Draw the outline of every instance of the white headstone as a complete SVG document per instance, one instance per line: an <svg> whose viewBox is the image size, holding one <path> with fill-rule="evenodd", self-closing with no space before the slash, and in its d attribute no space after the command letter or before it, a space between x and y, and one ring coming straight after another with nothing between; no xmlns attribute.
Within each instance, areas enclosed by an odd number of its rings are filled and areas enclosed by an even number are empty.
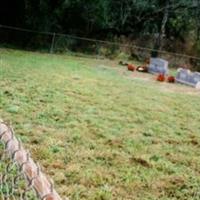
<svg viewBox="0 0 200 200"><path fill-rule="evenodd" d="M190 70L180 68L177 70L176 81L179 82L184 82L182 83L187 82L188 82L189 76L190 72L191 74Z"/></svg>
<svg viewBox="0 0 200 200"><path fill-rule="evenodd" d="M151 58L150 60L150 64L148 68L148 70L150 73L157 74L168 74L168 61L165 60L160 58Z"/></svg>
<svg viewBox="0 0 200 200"><path fill-rule="evenodd" d="M179 68L176 76L176 82L182 83L188 85L195 87L199 87L199 85L198 85L200 81L200 73L196 72L194 72L194 73L189 70L184 69L180 68L180 70Z"/></svg>
<svg viewBox="0 0 200 200"><path fill-rule="evenodd" d="M190 78L190 82L195 85L200 81L200 73L196 72L195 72L191 74Z"/></svg>

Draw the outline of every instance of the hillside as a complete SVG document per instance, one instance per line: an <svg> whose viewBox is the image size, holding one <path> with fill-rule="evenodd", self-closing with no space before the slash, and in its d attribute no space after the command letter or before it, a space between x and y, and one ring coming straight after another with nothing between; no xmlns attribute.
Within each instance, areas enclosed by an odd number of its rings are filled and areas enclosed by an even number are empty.
<svg viewBox="0 0 200 200"><path fill-rule="evenodd" d="M0 118L12 122L16 133L26 147L31 153L33 158L43 166L46 173L54 180L57 191L63 196L68 196L72 200L82 199L86 200L108 200L159 199L163 200L172 199L199 199L200 171L200 134L200 94L192 89L177 85L161 84L153 81L150 75L136 77L125 71L113 61L76 57L64 55L53 55L4 49L0 49Z"/></svg>

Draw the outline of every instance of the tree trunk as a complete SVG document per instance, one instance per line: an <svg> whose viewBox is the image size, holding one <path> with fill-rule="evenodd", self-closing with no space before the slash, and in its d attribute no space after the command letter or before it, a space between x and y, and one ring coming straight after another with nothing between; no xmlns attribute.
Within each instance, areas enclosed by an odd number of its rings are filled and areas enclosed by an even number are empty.
<svg viewBox="0 0 200 200"><path fill-rule="evenodd" d="M156 39L154 47L155 50L152 53L152 57L157 57L158 55L158 50L161 50L163 45L163 39L165 36L166 24L168 20L169 14L169 6L170 0L165 0L165 6L163 18L161 23L161 27L160 32L157 38Z"/></svg>
<svg viewBox="0 0 200 200"><path fill-rule="evenodd" d="M197 0L197 9L196 16L197 28L197 32L196 35L197 33L196 37L198 38L196 38L198 42L200 39L200 0Z"/></svg>

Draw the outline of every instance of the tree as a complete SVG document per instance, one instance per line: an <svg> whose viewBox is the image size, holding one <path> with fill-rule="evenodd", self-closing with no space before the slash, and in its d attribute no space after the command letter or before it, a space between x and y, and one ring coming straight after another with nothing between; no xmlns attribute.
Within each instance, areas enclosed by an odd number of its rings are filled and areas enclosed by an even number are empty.
<svg viewBox="0 0 200 200"><path fill-rule="evenodd" d="M196 34L195 40L200 40L200 0L123 0L66 0L19 0L17 4L6 0L5 5L1 5L1 14L0 23L10 25L23 27L41 31L66 33L75 35L106 39L120 38L123 34L129 40L134 39L141 40L141 42L146 35L152 41L157 36L154 44L151 42L144 44L148 47L154 47L158 50L169 48L165 43L166 39L174 38L177 41L184 42L189 35ZM193 38L194 43L196 42Z"/></svg>

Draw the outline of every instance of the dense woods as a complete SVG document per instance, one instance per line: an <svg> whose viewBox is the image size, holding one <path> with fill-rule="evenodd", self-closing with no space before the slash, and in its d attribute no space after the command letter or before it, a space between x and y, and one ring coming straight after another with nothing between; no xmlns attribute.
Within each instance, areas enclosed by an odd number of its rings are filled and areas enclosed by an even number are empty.
<svg viewBox="0 0 200 200"><path fill-rule="evenodd" d="M42 31L46 31L64 33L100 39L123 41L120 39L125 37L127 42L132 41L143 46L190 54L193 55L198 56L200 51L200 0L123 0L62 0L21 0L15 1L7 0L0 8L0 24L22 27Z"/></svg>

